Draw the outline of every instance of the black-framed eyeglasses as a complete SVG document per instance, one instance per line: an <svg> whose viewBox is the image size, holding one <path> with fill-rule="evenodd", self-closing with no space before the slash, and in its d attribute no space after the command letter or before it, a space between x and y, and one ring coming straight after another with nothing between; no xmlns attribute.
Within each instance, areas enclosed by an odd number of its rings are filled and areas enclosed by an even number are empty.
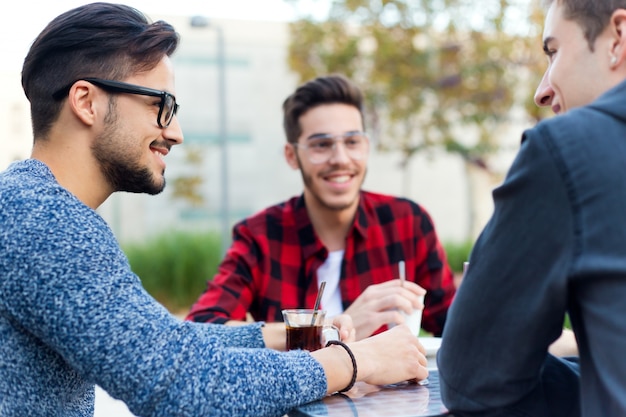
<svg viewBox="0 0 626 417"><path fill-rule="evenodd" d="M101 88L106 91L113 93L121 93L141 95L161 98L159 105L159 111L157 117L157 122L160 128L165 128L169 126L175 114L177 113L179 106L176 102L175 96L170 93L163 91L136 85L118 81L96 78L82 78L81 80L86 81ZM56 100L59 100L66 96L74 83L79 80L77 80L69 85L55 92L52 97Z"/></svg>

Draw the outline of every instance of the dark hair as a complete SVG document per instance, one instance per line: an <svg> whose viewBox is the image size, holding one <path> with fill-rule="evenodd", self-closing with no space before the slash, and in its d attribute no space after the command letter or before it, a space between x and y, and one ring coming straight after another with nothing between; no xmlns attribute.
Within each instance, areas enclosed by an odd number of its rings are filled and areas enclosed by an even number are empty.
<svg viewBox="0 0 626 417"><path fill-rule="evenodd" d="M35 138L46 136L53 122L57 119L60 112L59 103L52 98L53 93L81 78L94 77L118 80L122 80L133 74L154 69L163 57L172 55L178 46L179 36L171 25L162 21L152 23L139 11L126 5L97 2L75 8L64 13L53 19L34 41L25 59L22 71L22 85L27 98L30 102L33 131Z"/></svg>
<svg viewBox="0 0 626 417"><path fill-rule="evenodd" d="M591 51L594 51L594 44L597 38L609 23L611 15L618 9L626 9L626 0L543 0L544 7L548 8L552 3L556 2L563 7L563 15L565 19L576 22L582 29Z"/></svg>
<svg viewBox="0 0 626 417"><path fill-rule="evenodd" d="M283 104L283 114L284 112L283 125L288 143L296 143L302 131L299 121L300 117L309 110L317 106L325 104L341 103L351 105L357 108L363 118L363 97L359 88L343 75L335 74L316 78L305 83L297 88L293 94L288 97Z"/></svg>

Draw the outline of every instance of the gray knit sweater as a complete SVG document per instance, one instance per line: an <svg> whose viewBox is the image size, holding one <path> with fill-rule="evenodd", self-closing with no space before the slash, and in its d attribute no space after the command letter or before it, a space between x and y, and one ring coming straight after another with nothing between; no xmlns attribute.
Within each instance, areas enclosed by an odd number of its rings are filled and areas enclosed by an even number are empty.
<svg viewBox="0 0 626 417"><path fill-rule="evenodd" d="M306 352L278 352L264 348L259 324L237 327L184 322L172 316L145 292L108 226L100 216L59 185L49 169L40 161L28 160L14 163L0 175L0 416L91 416L94 411L94 384L98 384L112 396L125 402L131 412L139 416L280 416L296 405L324 397L327 387L322 366Z"/></svg>

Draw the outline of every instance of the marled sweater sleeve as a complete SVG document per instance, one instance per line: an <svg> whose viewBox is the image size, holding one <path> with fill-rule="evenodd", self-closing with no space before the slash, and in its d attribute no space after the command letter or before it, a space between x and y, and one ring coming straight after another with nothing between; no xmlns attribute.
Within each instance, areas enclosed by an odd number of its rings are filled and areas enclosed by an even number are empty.
<svg viewBox="0 0 626 417"><path fill-rule="evenodd" d="M3 223L0 241L4 257L0 262L0 308L16 323L36 336L43 344L56 353L86 381L100 385L114 397L123 400L134 414L145 416L280 416L296 405L318 399L325 395L326 383L323 367L306 352L278 352L264 348L259 324L236 328L214 325L184 322L172 316L145 292L138 278L131 272L128 262L107 225L97 214L60 188L24 189L1 206Z"/></svg>

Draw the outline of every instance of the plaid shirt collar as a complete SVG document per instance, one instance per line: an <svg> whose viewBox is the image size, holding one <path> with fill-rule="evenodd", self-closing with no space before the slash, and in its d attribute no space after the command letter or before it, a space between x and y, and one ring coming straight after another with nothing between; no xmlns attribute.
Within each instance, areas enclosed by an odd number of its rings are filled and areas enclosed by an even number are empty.
<svg viewBox="0 0 626 417"><path fill-rule="evenodd" d="M304 259L314 256L319 256L323 259L326 259L328 252L315 232L307 211L304 194L301 194L296 200L293 208L294 214L295 224L300 226L297 227L298 238L301 246ZM365 200L361 191L359 194L359 202L353 223L347 234L347 238L352 235L356 238L357 236L364 239L367 235L367 231L368 223L365 205Z"/></svg>

